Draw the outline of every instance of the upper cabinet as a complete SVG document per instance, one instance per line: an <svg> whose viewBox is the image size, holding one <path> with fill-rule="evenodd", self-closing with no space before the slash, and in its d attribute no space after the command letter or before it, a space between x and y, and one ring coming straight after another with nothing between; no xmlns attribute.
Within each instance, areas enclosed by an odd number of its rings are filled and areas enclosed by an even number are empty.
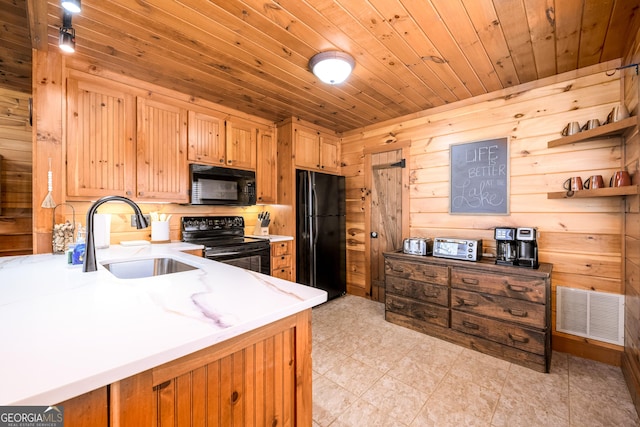
<svg viewBox="0 0 640 427"><path fill-rule="evenodd" d="M293 131L293 146L295 161L295 165L300 168L317 170L329 173L339 173L339 139L333 135L310 128L295 124Z"/></svg>
<svg viewBox="0 0 640 427"><path fill-rule="evenodd" d="M229 167L256 170L256 147L257 129L256 125L250 122L234 118L226 120L226 165Z"/></svg>
<svg viewBox="0 0 640 427"><path fill-rule="evenodd" d="M277 142L273 129L259 128L257 135L257 154L256 177L257 204L276 204L277 192L276 180L277 174L276 166L277 152Z"/></svg>
<svg viewBox="0 0 640 427"><path fill-rule="evenodd" d="M149 99L138 98L137 133L137 198L170 201L181 203L188 202L188 183L187 154L187 111L174 105Z"/></svg>
<svg viewBox="0 0 640 427"><path fill-rule="evenodd" d="M106 80L83 79L68 77L67 82L67 139L66 143L67 195L70 200L88 200L109 195L119 195L139 200L153 200L184 203L188 201L188 172L186 159L187 117L186 110L166 102L133 96L126 86Z"/></svg>
<svg viewBox="0 0 640 427"><path fill-rule="evenodd" d="M135 110L135 97L125 92L124 88L117 85L101 84L70 78L67 81L67 140L66 149L67 195L71 198L84 199L110 195L135 196L135 131L136 127Z"/></svg>
<svg viewBox="0 0 640 427"><path fill-rule="evenodd" d="M200 163L225 166L226 162L225 154L224 119L223 115L215 115L192 111L188 111L188 161L195 163Z"/></svg>

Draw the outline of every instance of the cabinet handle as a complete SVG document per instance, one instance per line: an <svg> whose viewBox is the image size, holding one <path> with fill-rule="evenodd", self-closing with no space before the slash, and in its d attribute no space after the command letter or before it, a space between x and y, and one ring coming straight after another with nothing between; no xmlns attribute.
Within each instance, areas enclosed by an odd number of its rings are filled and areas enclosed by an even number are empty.
<svg viewBox="0 0 640 427"><path fill-rule="evenodd" d="M405 307L405 305L396 303L397 302L394 302L390 304L390 305L392 309L404 309Z"/></svg>
<svg viewBox="0 0 640 427"><path fill-rule="evenodd" d="M430 319L434 319L438 318L438 315L431 313L417 313L415 314L416 318Z"/></svg>
<svg viewBox="0 0 640 427"><path fill-rule="evenodd" d="M133 195L132 194L132 192L130 191L126 191L126 195L129 196Z"/></svg>
<svg viewBox="0 0 640 427"><path fill-rule="evenodd" d="M437 273L428 271L424 271L422 272L423 276L430 277L437 277Z"/></svg>
<svg viewBox="0 0 640 427"><path fill-rule="evenodd" d="M470 307L478 306L478 303L475 301L469 300L462 298L457 298L458 300L459 305L464 306L472 306Z"/></svg>
<svg viewBox="0 0 640 427"><path fill-rule="evenodd" d="M511 340L525 344L529 342L529 338L527 337L523 337L509 333L508 332L508 336Z"/></svg>
<svg viewBox="0 0 640 427"><path fill-rule="evenodd" d="M533 289L523 286L517 285L507 284L507 289L508 289L515 292L531 292L532 290Z"/></svg>
<svg viewBox="0 0 640 427"><path fill-rule="evenodd" d="M231 400L230 398L231 404L234 404L238 402L239 398L239 393L237 391L233 391L231 395Z"/></svg>
<svg viewBox="0 0 640 427"><path fill-rule="evenodd" d="M400 267L392 266L391 269L393 272L400 273L404 273L404 269L403 269Z"/></svg>
<svg viewBox="0 0 640 427"><path fill-rule="evenodd" d="M140 196L144 196L144 192L139 192L138 195Z"/></svg>
<svg viewBox="0 0 640 427"><path fill-rule="evenodd" d="M281 259L284 260L285 258L285 256L282 256Z"/></svg>
<svg viewBox="0 0 640 427"><path fill-rule="evenodd" d="M478 285L479 283L478 279L464 278L462 278L462 283L467 284L474 285Z"/></svg>
<svg viewBox="0 0 640 427"><path fill-rule="evenodd" d="M528 312L524 310L510 308L508 311L511 315L518 317L528 317Z"/></svg>
<svg viewBox="0 0 640 427"><path fill-rule="evenodd" d="M440 295L439 294L438 292L432 292L430 293L426 291L424 291L423 294L424 297L429 298L436 298Z"/></svg>
<svg viewBox="0 0 640 427"><path fill-rule="evenodd" d="M474 323L464 320L462 323L463 326L470 329L479 330L480 326Z"/></svg>

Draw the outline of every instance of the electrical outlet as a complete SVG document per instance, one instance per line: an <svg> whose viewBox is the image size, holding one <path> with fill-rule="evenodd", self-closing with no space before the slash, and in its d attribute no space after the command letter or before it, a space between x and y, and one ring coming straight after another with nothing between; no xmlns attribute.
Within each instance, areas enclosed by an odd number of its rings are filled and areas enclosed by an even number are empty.
<svg viewBox="0 0 640 427"><path fill-rule="evenodd" d="M137 227L137 218L135 214L131 214L131 227ZM149 214L145 214L143 215L149 225L151 224L151 218Z"/></svg>

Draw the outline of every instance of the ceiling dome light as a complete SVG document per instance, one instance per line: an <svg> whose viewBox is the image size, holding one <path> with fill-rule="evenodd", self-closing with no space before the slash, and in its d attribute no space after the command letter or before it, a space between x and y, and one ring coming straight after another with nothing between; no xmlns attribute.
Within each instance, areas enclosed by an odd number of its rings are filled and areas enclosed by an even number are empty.
<svg viewBox="0 0 640 427"><path fill-rule="evenodd" d="M319 53L313 56L309 61L309 67L314 74L323 82L329 84L339 84L345 81L355 66L355 61L353 57L347 53L338 51L328 51Z"/></svg>
<svg viewBox="0 0 640 427"><path fill-rule="evenodd" d="M81 10L81 0L61 0L61 6L67 11L73 13L79 13Z"/></svg>

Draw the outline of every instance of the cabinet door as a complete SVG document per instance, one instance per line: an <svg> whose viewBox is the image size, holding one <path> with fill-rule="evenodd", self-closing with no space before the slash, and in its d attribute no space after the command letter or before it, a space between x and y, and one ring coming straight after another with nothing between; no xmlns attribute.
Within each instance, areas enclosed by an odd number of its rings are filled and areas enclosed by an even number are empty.
<svg viewBox="0 0 640 427"><path fill-rule="evenodd" d="M188 111L188 160L193 162L225 166L225 143L224 138L221 138L221 132L224 132L224 118L193 111Z"/></svg>
<svg viewBox="0 0 640 427"><path fill-rule="evenodd" d="M294 129L294 154L296 166L311 169L319 169L320 167L319 138L318 131L297 126Z"/></svg>
<svg viewBox="0 0 640 427"><path fill-rule="evenodd" d="M272 130L258 129L256 174L257 188L257 203L276 203L276 196L277 192L276 183L277 175L276 171L277 143L276 139Z"/></svg>
<svg viewBox="0 0 640 427"><path fill-rule="evenodd" d="M66 147L67 195L74 199L96 198L109 195L121 195L132 196L134 191L135 163L135 109L134 98L118 88L106 82L99 84L69 78L67 82L67 142Z"/></svg>
<svg viewBox="0 0 640 427"><path fill-rule="evenodd" d="M188 171L186 157L186 128L187 114L185 110L175 106L150 99L138 98L138 129L137 152L137 198L179 202L188 202Z"/></svg>
<svg viewBox="0 0 640 427"><path fill-rule="evenodd" d="M249 122L242 121L235 119L226 123L226 160L227 166L236 168L256 170L256 144L257 130L255 126Z"/></svg>
<svg viewBox="0 0 640 427"><path fill-rule="evenodd" d="M319 139L320 159L320 168L325 171L337 173L339 170L339 138L331 137L321 134Z"/></svg>

